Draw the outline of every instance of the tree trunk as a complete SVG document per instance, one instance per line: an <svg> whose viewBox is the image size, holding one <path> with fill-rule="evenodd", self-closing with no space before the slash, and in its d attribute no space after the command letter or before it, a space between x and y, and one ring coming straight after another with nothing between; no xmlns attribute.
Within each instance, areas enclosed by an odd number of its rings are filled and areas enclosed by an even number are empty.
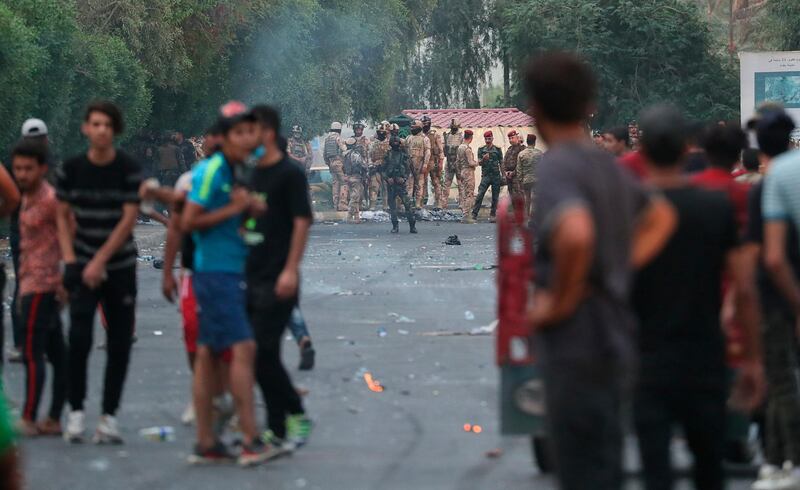
<svg viewBox="0 0 800 490"><path fill-rule="evenodd" d="M510 107L511 103L510 88L510 65L508 52L506 47L502 47L502 52L503 76L503 99L504 107Z"/></svg>

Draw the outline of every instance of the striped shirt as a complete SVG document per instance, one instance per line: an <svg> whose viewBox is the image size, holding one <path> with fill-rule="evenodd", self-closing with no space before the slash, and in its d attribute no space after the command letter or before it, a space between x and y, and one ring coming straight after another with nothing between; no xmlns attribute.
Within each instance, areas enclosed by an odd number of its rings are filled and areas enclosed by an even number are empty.
<svg viewBox="0 0 800 490"><path fill-rule="evenodd" d="M85 154L66 161L56 174L56 186L58 199L69 204L75 216L77 226L73 244L78 264L85 265L90 261L107 240L123 216L123 205L130 203L137 204L139 200L138 192L142 179L141 166L126 154L118 150L115 159L107 165L96 165L90 162ZM115 253L106 265L107 270L116 270L135 266L137 252L132 233Z"/></svg>

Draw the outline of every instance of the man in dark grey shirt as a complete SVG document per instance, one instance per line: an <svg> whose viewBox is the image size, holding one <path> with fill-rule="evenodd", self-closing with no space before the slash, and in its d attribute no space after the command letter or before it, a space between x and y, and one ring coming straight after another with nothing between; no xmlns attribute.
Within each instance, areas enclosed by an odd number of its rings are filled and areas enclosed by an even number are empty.
<svg viewBox="0 0 800 490"><path fill-rule="evenodd" d="M537 353L545 376L549 433L561 489L616 490L622 488L620 406L635 364L634 318L629 302L633 270L656 255L676 225L673 209L662 199L651 197L621 170L611 158L590 142L585 121L593 109L597 85L589 66L572 54L552 53L540 57L529 67L525 81L530 101L530 111L549 150L539 165L535 195L534 232L538 241L537 260L537 291L528 318L534 330Z"/></svg>

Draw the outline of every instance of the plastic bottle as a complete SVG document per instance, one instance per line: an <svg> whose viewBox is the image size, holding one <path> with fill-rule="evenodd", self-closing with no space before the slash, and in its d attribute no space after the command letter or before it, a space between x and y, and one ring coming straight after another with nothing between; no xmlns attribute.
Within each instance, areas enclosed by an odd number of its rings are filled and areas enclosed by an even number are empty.
<svg viewBox="0 0 800 490"><path fill-rule="evenodd" d="M140 436L146 439L157 442L170 442L175 440L174 428L170 426L155 426L157 427L144 428L139 431Z"/></svg>

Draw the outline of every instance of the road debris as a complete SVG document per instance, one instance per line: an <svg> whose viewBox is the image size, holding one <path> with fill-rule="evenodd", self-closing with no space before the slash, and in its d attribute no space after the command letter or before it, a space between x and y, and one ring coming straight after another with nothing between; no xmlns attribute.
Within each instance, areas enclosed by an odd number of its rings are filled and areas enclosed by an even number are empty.
<svg viewBox="0 0 800 490"><path fill-rule="evenodd" d="M363 376L366 383L369 389L374 392L379 393L384 391L384 388L379 381L375 380L370 372L366 372Z"/></svg>
<svg viewBox="0 0 800 490"><path fill-rule="evenodd" d="M490 450L485 453L485 456L490 459L497 459L503 456L504 451L500 448L495 448Z"/></svg>
<svg viewBox="0 0 800 490"><path fill-rule="evenodd" d="M387 314L390 318L394 318L394 322L397 323L413 323L417 322L413 319L402 315L400 315L397 313L391 312Z"/></svg>
<svg viewBox="0 0 800 490"><path fill-rule="evenodd" d="M458 245L458 246L462 245L462 244L457 235L451 235L445 240L444 244L447 245Z"/></svg>

